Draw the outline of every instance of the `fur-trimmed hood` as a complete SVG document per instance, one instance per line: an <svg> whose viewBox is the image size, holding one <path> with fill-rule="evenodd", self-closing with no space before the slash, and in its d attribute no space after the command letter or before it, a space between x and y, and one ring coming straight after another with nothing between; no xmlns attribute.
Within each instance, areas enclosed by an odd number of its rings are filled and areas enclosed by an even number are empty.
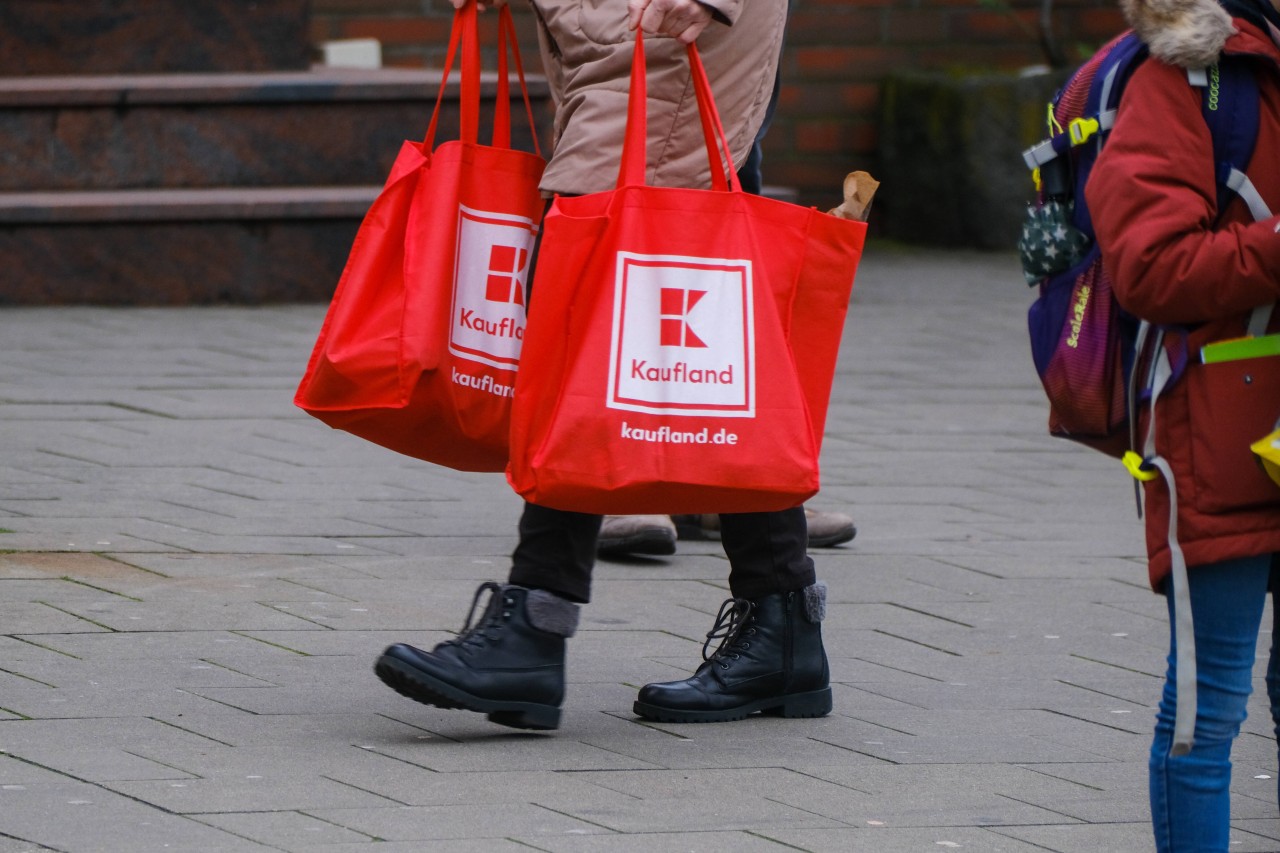
<svg viewBox="0 0 1280 853"><path fill-rule="evenodd" d="M1120 4L1127 21L1148 46L1153 55L1171 64L1192 68L1206 67L1216 61L1227 39L1237 32L1231 16L1216 0L1121 0Z"/></svg>

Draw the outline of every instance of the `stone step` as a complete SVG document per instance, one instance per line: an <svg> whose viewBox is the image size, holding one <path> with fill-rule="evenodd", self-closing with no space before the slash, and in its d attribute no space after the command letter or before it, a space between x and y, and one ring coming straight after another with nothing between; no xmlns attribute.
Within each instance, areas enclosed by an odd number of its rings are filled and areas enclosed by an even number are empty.
<svg viewBox="0 0 1280 853"><path fill-rule="evenodd" d="M405 69L315 69L295 72L0 78L0 191L79 190L313 185L382 183L404 139L422 139L440 86L439 70ZM443 104L438 140L457 138L457 88L455 75ZM517 88L512 105L513 145L528 150L533 145ZM530 93L544 135L549 131L547 83L541 78L529 79ZM482 76L482 135L486 130L496 94L496 74Z"/></svg>
<svg viewBox="0 0 1280 853"><path fill-rule="evenodd" d="M347 218L363 216L381 189L380 185L360 186L175 189L0 193L0 225L145 222Z"/></svg>
<svg viewBox="0 0 1280 853"><path fill-rule="evenodd" d="M0 305L100 304L105 305L174 305L228 303L315 302L329 299L339 279L358 226L381 185L363 186L80 192L0 193L0 257L5 257L5 275L0 280Z"/></svg>
<svg viewBox="0 0 1280 853"><path fill-rule="evenodd" d="M0 76L29 75L73 75L110 73L305 70L310 61L310 42L308 0L257 0L232 4L220 0L22 0L0 3Z"/></svg>

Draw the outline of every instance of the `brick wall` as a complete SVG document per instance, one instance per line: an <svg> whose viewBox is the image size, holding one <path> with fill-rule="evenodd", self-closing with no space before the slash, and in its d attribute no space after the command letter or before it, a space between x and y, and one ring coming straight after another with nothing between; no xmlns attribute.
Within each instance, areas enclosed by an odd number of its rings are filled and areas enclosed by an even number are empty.
<svg viewBox="0 0 1280 853"><path fill-rule="evenodd" d="M1041 0L794 0L782 65L783 82L778 113L765 144L765 182L797 189L801 202L826 207L838 203L838 188L845 173L855 169L877 172L877 118L880 80L891 70L914 66L922 69L1015 68L1046 62L1038 34ZM401 66L439 65L449 30L451 8L442 0L312 0L314 42L338 38L375 37L382 41L385 64ZM1077 62L1124 26L1113 0L1053 0L1053 30L1069 64ZM537 67L532 16L519 0L512 4L526 57ZM493 15L482 16L482 27L493 26Z"/></svg>

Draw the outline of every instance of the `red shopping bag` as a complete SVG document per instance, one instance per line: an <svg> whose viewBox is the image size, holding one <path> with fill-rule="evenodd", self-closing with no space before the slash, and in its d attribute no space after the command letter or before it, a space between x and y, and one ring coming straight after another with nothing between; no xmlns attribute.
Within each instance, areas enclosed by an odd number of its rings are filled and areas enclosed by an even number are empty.
<svg viewBox="0 0 1280 853"><path fill-rule="evenodd" d="M612 514L770 511L797 506L819 488L819 452L839 343L866 225L741 191L697 49L688 49L711 166L711 191L645 186L645 73L642 37L637 36L626 137L617 187L611 191L556 200L546 217L522 366L517 376L508 478L515 491L531 502L565 510Z"/></svg>
<svg viewBox="0 0 1280 853"><path fill-rule="evenodd" d="M498 87L492 145L477 144L480 94L480 65L475 3L456 12L441 90L423 143L405 141L385 186L362 222L295 399L296 404L325 423L399 452L460 470L501 471L507 460L510 409L525 324L525 274L544 206L537 187L545 164L540 154L511 149L507 57L509 43L532 127L533 118L510 15L505 5L500 11ZM461 138L432 147L445 86L461 41Z"/></svg>

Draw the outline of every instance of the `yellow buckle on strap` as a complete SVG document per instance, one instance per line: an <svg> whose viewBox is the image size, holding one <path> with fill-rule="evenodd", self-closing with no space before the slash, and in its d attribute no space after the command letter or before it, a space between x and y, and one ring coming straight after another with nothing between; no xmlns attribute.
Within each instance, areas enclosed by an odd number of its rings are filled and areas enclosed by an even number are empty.
<svg viewBox="0 0 1280 853"><path fill-rule="evenodd" d="M1122 462L1132 477L1141 482L1146 482L1157 478L1159 475L1158 471L1149 469L1144 469L1145 461L1143 457L1134 451L1127 451L1122 458Z"/></svg>
<svg viewBox="0 0 1280 853"><path fill-rule="evenodd" d="M1082 144L1098 132L1100 128L1099 120L1091 118L1079 117L1069 122L1068 131L1073 146Z"/></svg>

